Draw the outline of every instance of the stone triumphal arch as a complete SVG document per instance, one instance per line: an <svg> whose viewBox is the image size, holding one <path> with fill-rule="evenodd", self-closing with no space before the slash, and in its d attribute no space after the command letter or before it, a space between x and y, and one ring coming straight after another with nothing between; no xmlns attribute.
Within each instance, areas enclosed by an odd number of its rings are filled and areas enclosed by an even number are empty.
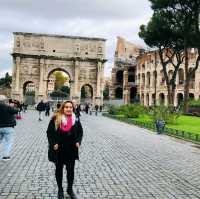
<svg viewBox="0 0 200 199"><path fill-rule="evenodd" d="M37 102L42 99L44 100L48 100L48 87L49 77L52 72L56 70L60 70L65 72L69 75L70 81L70 98L80 103L81 96L81 90L84 85L89 85L92 90L92 102L96 104L101 104L103 101L104 74L105 52L105 39L99 38L78 37L58 35L40 34L30 33L14 32L14 46L12 55L13 59L13 72L12 93L12 97L17 100L22 101L24 100L24 86L30 81L35 89L35 101Z"/></svg>

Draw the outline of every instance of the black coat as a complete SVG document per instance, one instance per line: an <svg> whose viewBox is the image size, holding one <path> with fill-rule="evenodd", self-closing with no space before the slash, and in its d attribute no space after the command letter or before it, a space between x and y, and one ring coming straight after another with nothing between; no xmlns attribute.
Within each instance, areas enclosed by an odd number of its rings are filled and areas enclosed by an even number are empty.
<svg viewBox="0 0 200 199"><path fill-rule="evenodd" d="M37 106L37 110L41 112L41 111L45 111L45 103L41 102L39 102Z"/></svg>
<svg viewBox="0 0 200 199"><path fill-rule="evenodd" d="M12 127L16 126L15 114L19 113L18 112L18 109L16 109L5 104L0 103L0 128L7 127Z"/></svg>
<svg viewBox="0 0 200 199"><path fill-rule="evenodd" d="M48 111L50 110L50 105L51 104L47 103L45 105L45 110Z"/></svg>
<svg viewBox="0 0 200 199"><path fill-rule="evenodd" d="M80 145L81 144L83 133L82 125L78 119L76 119L75 123L72 127L70 131L68 132L63 133L59 128L57 130L55 127L55 122L53 118L50 121L47 131L47 136L49 145L48 150L48 157L49 161L56 163L56 162L61 161L64 163L69 162L67 161L79 159L78 149L76 146L77 141ZM56 143L57 144L59 145L58 150L54 151L53 147Z"/></svg>

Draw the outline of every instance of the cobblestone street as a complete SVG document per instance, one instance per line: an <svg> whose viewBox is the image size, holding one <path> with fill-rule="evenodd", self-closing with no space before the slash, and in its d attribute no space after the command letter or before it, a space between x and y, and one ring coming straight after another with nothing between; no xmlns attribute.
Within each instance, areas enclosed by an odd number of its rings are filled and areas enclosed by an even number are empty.
<svg viewBox="0 0 200 199"><path fill-rule="evenodd" d="M76 167L74 189L80 199L86 198L90 199L94 198L99 199L103 198L114 199L190 199L200 199L200 149L193 144L171 138L167 136L150 133L146 130L104 117L100 116L95 116L83 115L81 119L84 130L84 135L82 145L80 149L80 161L76 161ZM46 129L50 118L46 118L41 122L38 121L38 113L34 111L30 111L23 115L23 120L19 121L16 128L15 141L11 156L11 160L6 162L0 160L0 199L25 199L48 199L57 198L57 188L54 176L54 165L48 161L47 154L47 146ZM64 190L67 187L65 173L64 174ZM67 199L66 190L65 193Z"/></svg>

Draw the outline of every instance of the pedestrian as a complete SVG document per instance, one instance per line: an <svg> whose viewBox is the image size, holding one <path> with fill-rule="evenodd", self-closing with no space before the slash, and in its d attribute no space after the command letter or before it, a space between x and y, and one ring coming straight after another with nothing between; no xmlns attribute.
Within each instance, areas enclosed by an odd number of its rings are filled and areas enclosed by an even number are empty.
<svg viewBox="0 0 200 199"><path fill-rule="evenodd" d="M93 105L91 104L89 104L89 114L92 115L92 109Z"/></svg>
<svg viewBox="0 0 200 199"><path fill-rule="evenodd" d="M24 111L27 112L28 108L28 104L26 104L28 103L24 104Z"/></svg>
<svg viewBox="0 0 200 199"><path fill-rule="evenodd" d="M61 106L57 112L54 115L50 121L47 131L48 142L49 144L48 156L48 160L55 163L55 175L58 188L58 199L64 199L63 186L62 187L63 171L63 167L66 166L67 174L67 179L68 185L67 192L72 199L76 199L77 197L73 190L74 173L75 161L79 159L78 151L81 144L83 134L83 130L80 121L73 112L73 105L72 101L65 101Z"/></svg>
<svg viewBox="0 0 200 199"><path fill-rule="evenodd" d="M85 106L85 111L87 115L89 111L89 107L88 102Z"/></svg>
<svg viewBox="0 0 200 199"><path fill-rule="evenodd" d="M18 110L18 112L15 117L16 117L17 120L21 120L22 118L21 114L22 108L22 107L21 103L17 100L12 100L10 98L10 103L12 101L12 105L13 103L14 105Z"/></svg>
<svg viewBox="0 0 200 199"><path fill-rule="evenodd" d="M58 101L57 105L56 106L57 110L60 108L61 104L62 103Z"/></svg>
<svg viewBox="0 0 200 199"><path fill-rule="evenodd" d="M45 105L45 116L49 116L50 114L50 105L48 101Z"/></svg>
<svg viewBox="0 0 200 199"><path fill-rule="evenodd" d="M99 107L96 103L95 108L95 114L97 117Z"/></svg>
<svg viewBox="0 0 200 199"><path fill-rule="evenodd" d="M99 109L100 113L101 113L103 109L103 105L100 105Z"/></svg>
<svg viewBox="0 0 200 199"><path fill-rule="evenodd" d="M6 102L0 102L0 139L0 144L2 144L3 150L1 155L0 153L0 158L2 158L4 160L10 160L10 154L14 140L14 135L15 131L14 128L16 125L15 115L17 114L19 110L16 108L14 108L14 104L12 100L10 98L9 103L9 104L4 103Z"/></svg>
<svg viewBox="0 0 200 199"><path fill-rule="evenodd" d="M36 108L39 113L39 119L37 120L42 121L42 112L45 111L45 105L42 99L38 104Z"/></svg>
<svg viewBox="0 0 200 199"><path fill-rule="evenodd" d="M80 105L76 105L75 108L75 114L78 119L80 118L81 114L81 110Z"/></svg>

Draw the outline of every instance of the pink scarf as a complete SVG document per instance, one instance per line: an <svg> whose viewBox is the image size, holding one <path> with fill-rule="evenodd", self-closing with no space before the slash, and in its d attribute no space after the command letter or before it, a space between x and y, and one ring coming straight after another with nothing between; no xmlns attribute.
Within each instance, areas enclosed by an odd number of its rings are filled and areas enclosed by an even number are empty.
<svg viewBox="0 0 200 199"><path fill-rule="evenodd" d="M72 116L68 116L67 118L66 116L67 122L66 124L62 122L61 121L60 128L63 132L67 132L71 129L72 125Z"/></svg>

